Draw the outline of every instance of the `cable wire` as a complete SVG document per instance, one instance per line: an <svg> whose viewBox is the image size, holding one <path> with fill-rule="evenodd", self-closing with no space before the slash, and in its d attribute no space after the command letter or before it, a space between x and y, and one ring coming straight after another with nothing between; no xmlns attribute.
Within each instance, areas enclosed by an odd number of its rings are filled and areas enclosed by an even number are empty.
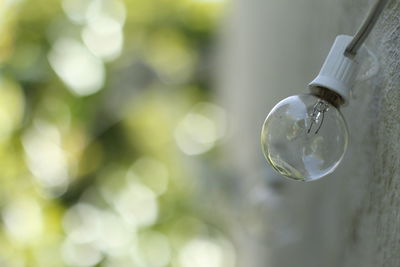
<svg viewBox="0 0 400 267"><path fill-rule="evenodd" d="M389 0L377 0L373 7L371 9L368 15L364 21L362 25L358 31L354 36L354 37L347 47L345 51L345 55L351 57L356 56L357 52L364 42L373 28L382 12L388 1Z"/></svg>

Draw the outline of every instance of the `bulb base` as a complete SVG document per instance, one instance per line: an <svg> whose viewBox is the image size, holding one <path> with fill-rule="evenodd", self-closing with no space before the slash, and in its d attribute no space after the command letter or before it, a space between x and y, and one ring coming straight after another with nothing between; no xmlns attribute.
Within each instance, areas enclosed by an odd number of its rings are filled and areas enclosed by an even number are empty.
<svg viewBox="0 0 400 267"><path fill-rule="evenodd" d="M349 101L351 88L352 88L359 68L359 62L357 61L357 57L348 57L345 52L348 45L353 38L352 36L344 35L337 36L333 45L318 75L309 85L311 92L315 91L315 88L326 88L338 94L343 100L343 104L345 104Z"/></svg>
<svg viewBox="0 0 400 267"><path fill-rule="evenodd" d="M310 90L311 94L325 100L338 109L345 103L344 99L338 94L335 92L329 89L321 87L318 87L314 86L316 87L311 87Z"/></svg>

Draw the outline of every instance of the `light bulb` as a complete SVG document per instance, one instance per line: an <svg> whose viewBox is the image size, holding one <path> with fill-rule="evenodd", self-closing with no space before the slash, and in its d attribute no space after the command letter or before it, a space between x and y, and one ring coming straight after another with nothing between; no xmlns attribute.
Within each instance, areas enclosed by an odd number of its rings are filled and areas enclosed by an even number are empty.
<svg viewBox="0 0 400 267"><path fill-rule="evenodd" d="M345 121L339 110L334 105L338 106L338 102L332 101L332 97L326 97L326 95L335 96L333 92L325 91L321 88L319 92L325 92L325 97L309 94L297 95L286 98L277 104L268 115L263 125L261 137L262 146L264 154L267 160L273 167L277 171L282 175L296 180L309 181L318 179L330 173L338 166L344 155L348 142L348 133Z"/></svg>
<svg viewBox="0 0 400 267"><path fill-rule="evenodd" d="M359 58L352 54L347 53L347 48L354 37L343 35L338 35L317 77L309 84L310 94L297 95L286 98L277 104L268 115L263 125L261 137L262 149L267 160L272 166L277 171L282 175L295 180L310 181L318 179L334 171L343 158L348 144L348 132L345 120L338 109L341 105L346 104L350 97L350 91L353 86L359 67ZM363 55L366 47L362 47L359 52Z"/></svg>

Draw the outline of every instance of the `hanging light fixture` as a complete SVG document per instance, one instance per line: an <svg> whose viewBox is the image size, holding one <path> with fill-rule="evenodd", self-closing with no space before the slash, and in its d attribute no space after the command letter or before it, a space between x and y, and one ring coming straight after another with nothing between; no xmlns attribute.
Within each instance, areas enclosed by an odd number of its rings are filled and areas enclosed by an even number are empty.
<svg viewBox="0 0 400 267"><path fill-rule="evenodd" d="M345 35L338 35L317 77L308 85L311 93L291 96L279 102L269 113L263 125L261 136L262 149L267 160L272 167L283 176L296 180L307 181L316 180L333 172L342 160L348 144L348 132L345 120L339 110L340 106L349 103L350 91L353 86L359 67L360 54L366 49L363 44L375 24L388 0L378 0L373 7L359 30L354 37Z"/></svg>

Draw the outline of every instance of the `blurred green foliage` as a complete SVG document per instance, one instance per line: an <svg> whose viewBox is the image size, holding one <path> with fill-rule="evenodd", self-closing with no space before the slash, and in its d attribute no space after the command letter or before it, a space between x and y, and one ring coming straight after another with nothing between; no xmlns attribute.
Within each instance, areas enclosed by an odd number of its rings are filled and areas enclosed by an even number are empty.
<svg viewBox="0 0 400 267"><path fill-rule="evenodd" d="M209 102L212 92L210 80L210 59L216 27L224 4L216 1L172 0L0 0L0 266L14 267L27 266L143 266L218 267L234 265L234 251L228 240L196 208L196 200L193 196L197 186L194 177L203 175L190 157L217 157L211 152L224 136L226 120L224 110Z"/></svg>

